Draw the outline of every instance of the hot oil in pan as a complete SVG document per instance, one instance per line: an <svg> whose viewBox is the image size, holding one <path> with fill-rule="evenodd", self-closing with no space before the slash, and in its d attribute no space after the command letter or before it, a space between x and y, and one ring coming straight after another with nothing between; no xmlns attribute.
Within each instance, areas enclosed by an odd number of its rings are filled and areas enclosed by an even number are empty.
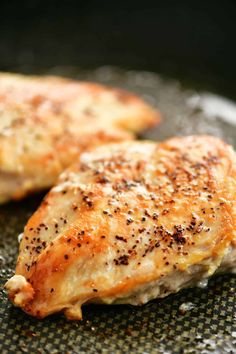
<svg viewBox="0 0 236 354"><path fill-rule="evenodd" d="M235 293L236 279L233 275L226 275L218 276L209 282L209 286L203 289L197 288L185 290L176 295L172 295L163 300L155 300L142 307L122 306L88 306L83 309L84 320L80 322L70 322L60 315L55 315L40 321L30 317L10 304L3 289L3 284L13 273L18 250L18 244L17 235L22 232L25 222L37 207L42 199L42 195L38 195L17 203L10 203L0 207L0 353L7 353L103 353L193 353L236 353L236 297ZM206 92L202 93L192 90L183 88L180 83L172 80L165 80L156 74L144 72L125 71L108 67L104 67L91 71L83 71L73 68L54 68L47 73L74 77L83 80L94 81L131 90L143 96L148 101L159 108L162 113L163 119L161 125L155 129L143 133L141 138L157 140L162 140L175 135L202 134L210 134L218 136L236 147L236 105L232 102L218 96Z"/></svg>

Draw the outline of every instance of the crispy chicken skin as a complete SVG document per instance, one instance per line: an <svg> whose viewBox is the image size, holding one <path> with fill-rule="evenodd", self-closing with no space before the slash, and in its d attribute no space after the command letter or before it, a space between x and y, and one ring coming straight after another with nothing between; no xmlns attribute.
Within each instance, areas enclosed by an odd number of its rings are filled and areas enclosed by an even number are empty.
<svg viewBox="0 0 236 354"><path fill-rule="evenodd" d="M106 143L133 139L133 134L156 124L159 120L159 114L150 107L141 99L132 94L118 89L114 89L93 83L81 82L55 77L35 77L4 73L0 73L0 202L12 199L19 199L31 191L43 189L52 186L59 174L77 158L80 153L92 147Z"/></svg>
<svg viewBox="0 0 236 354"><path fill-rule="evenodd" d="M82 319L81 305L86 303L125 304L141 305L154 298L163 297L176 292L185 287L191 286L221 270L232 271L236 268L235 235L236 207L236 185L235 154L232 148L217 138L206 136L192 136L180 138L174 138L161 143L132 141L109 145L97 148L92 152L82 154L79 161L61 175L56 186L50 191L40 207L30 219L25 227L15 274L6 284L9 296L13 303L31 315L41 318L62 310L69 319Z"/></svg>

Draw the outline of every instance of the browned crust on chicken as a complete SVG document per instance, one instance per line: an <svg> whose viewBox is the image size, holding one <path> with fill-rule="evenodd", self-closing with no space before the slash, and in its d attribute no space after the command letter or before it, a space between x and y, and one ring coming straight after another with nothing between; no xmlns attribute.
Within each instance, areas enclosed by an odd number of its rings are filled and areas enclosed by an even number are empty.
<svg viewBox="0 0 236 354"><path fill-rule="evenodd" d="M10 199L19 199L31 191L46 188L53 184L61 171L75 160L80 153L98 145L132 139L135 133L157 124L159 120L159 114L140 98L131 93L97 84L54 77L39 77L0 73L0 202Z"/></svg>
<svg viewBox="0 0 236 354"><path fill-rule="evenodd" d="M9 280L7 287L10 297L14 303L33 316L44 317L54 312L64 311L67 317L73 319L81 319L81 305L89 302L142 304L154 298L166 296L210 276L221 269L227 270L236 268L235 242L236 208L236 183L235 154L231 147L216 138L208 136L193 136L182 138L174 138L159 144L148 142L127 142L99 148L90 153L83 154L79 161L62 174L57 184L48 195L38 210L31 218L25 228L16 269L16 276ZM22 282L23 277L34 293L24 295L24 287L16 286L17 281ZM20 293L24 300L20 304L16 298ZM226 263L231 253L231 261Z"/></svg>

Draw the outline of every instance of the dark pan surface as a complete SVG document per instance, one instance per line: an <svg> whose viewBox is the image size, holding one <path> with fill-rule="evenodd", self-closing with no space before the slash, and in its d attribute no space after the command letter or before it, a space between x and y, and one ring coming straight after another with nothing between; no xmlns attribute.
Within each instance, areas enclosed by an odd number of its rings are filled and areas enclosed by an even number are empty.
<svg viewBox="0 0 236 354"><path fill-rule="evenodd" d="M120 306L88 306L83 309L83 320L79 322L69 322L61 315L55 315L40 321L30 317L10 304L3 289L3 284L12 275L16 259L18 246L17 235L21 232L26 221L40 203L43 195L38 195L17 203L10 203L0 207L0 353L140 353L192 354L203 353L236 353L236 278L232 275L223 275L215 277L210 281L207 288L200 288L188 289L162 300L153 301L142 307ZM124 71L108 67L104 67L96 70L79 72L73 68L55 68L46 73L58 74L100 82L129 89L140 94L151 103L159 107L163 115L163 122L159 127L143 134L141 138L160 140L176 135L199 134L211 134L221 137L231 144L236 144L236 109L232 102L222 101L217 97L204 94L203 96L194 90L186 89L178 82L164 79L153 73ZM191 302L191 309L185 312L181 311L180 304ZM214 108L217 112L212 112L211 105L212 99Z"/></svg>

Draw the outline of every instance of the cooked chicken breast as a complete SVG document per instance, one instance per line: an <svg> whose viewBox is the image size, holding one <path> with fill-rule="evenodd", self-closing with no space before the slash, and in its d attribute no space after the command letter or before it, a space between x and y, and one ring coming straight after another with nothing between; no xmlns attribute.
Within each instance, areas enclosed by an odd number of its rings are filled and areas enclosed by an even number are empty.
<svg viewBox="0 0 236 354"><path fill-rule="evenodd" d="M97 145L124 140L132 139L134 133L156 124L159 120L159 115L141 99L132 94L119 90L92 83L78 82L72 80L53 77L29 77L21 75L0 73L0 202L12 199L18 199L32 191L50 187L61 172L76 159L81 152Z"/></svg>
<svg viewBox="0 0 236 354"><path fill-rule="evenodd" d="M92 152L83 154L78 162L61 175L57 184L50 192L38 210L31 218L25 228L15 274L6 284L10 299L28 313L41 318L58 311L63 311L68 319L82 319L81 305L89 303L122 304L142 305L152 299L166 296L185 287L191 286L221 270L230 271L236 269L236 158L232 148L217 138L206 136L192 136L181 138L174 138L159 144L152 142L128 142L101 147Z"/></svg>

